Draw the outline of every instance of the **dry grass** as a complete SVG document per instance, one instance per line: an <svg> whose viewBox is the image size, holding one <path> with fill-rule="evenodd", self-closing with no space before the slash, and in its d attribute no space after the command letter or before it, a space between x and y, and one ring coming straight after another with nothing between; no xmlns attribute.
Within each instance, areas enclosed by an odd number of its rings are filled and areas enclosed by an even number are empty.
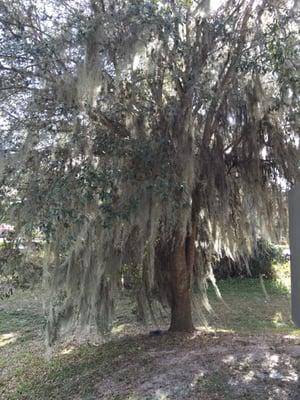
<svg viewBox="0 0 300 400"><path fill-rule="evenodd" d="M130 298L125 294L122 299L111 339L102 345L90 343L80 345L74 341L58 347L56 355L48 362L44 356L43 329L45 322L40 306L39 293L19 292L0 306L0 365L1 371L0 398L4 400L43 400L142 399L169 399L236 400L240 399L257 400L271 400L300 399L298 378L300 347L299 331L295 330L290 320L289 307L289 293L287 288L276 282L266 282L267 300L258 280L246 280L221 281L220 286L226 305L219 301L210 289L209 296L215 313L206 316L209 327L201 329L193 335L166 335L151 337L135 323Z"/></svg>

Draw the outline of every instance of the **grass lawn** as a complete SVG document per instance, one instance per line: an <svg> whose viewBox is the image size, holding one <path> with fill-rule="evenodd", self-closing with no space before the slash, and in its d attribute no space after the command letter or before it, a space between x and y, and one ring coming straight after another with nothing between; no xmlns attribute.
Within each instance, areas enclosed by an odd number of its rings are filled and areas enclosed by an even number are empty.
<svg viewBox="0 0 300 400"><path fill-rule="evenodd" d="M215 329L223 329L238 333L282 333L298 335L300 330L295 329L291 320L290 309L290 294L288 288L275 281L264 281L265 293L261 283L258 279L228 279L218 283L225 305L214 295L212 287L209 291L209 298L214 312L207 315L208 324Z"/></svg>
<svg viewBox="0 0 300 400"><path fill-rule="evenodd" d="M0 400L45 400L140 399L161 399L239 400L300 399L300 388L298 381L300 346L299 330L295 329L290 319L289 289L286 285L288 272L283 270L277 281L264 281L264 291L259 280L251 279L234 279L218 282L223 296L223 302L218 299L210 287L208 295L214 312L204 314L208 326L201 326L196 334L167 334L157 337L150 337L145 329L135 323L130 300L127 294L123 296L111 338L103 344L87 343L81 345L73 340L58 346L55 354L49 362L45 357L43 332L45 321L41 307L41 297L39 292L17 292L10 298L0 304Z"/></svg>

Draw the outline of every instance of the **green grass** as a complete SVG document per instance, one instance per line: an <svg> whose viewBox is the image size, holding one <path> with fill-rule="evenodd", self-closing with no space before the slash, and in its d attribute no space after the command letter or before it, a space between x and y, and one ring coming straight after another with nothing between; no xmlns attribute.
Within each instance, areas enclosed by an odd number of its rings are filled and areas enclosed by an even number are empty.
<svg viewBox="0 0 300 400"><path fill-rule="evenodd" d="M97 381L113 373L121 383L134 382L135 374L151 372L152 364L147 353L157 346L164 350L182 346L182 341L171 337L158 339L141 336L125 337L108 342L100 346L86 344L79 346L70 344L65 352L58 353L48 362L44 356L44 333L45 319L39 305L40 301L28 292L21 292L11 297L0 311L0 371L0 400L70 400L76 399L91 400L97 398ZM216 297L213 288L209 287L208 296L214 312L205 314L209 327L216 331L228 331L239 335L260 334L283 334L298 335L299 331L294 328L290 318L290 296L288 287L283 284L281 280L264 282L267 298L258 279L230 279L218 283L224 302ZM224 391L224 381L221 371L211 375L202 388L210 396L223 390L221 399L230 399L230 392ZM118 334L132 326L132 306L127 296L122 303L121 313L117 319L115 330ZM117 371L128 359L128 370L119 375ZM112 399L130 398L117 393Z"/></svg>
<svg viewBox="0 0 300 400"><path fill-rule="evenodd" d="M21 369L22 380L16 388L15 392L10 394L7 398L9 400L25 399L38 400L47 399L51 400L60 399L73 399L76 395L80 395L85 398L93 398L91 391L95 382L95 378L100 378L103 373L110 374L115 367L114 358L114 352L120 355L120 349L116 349L112 346L103 345L100 349L93 346L82 346L69 355L59 356L54 357L50 362L46 362L43 358L37 358L34 366L35 374L25 368ZM33 360L28 360L32 366Z"/></svg>
<svg viewBox="0 0 300 400"><path fill-rule="evenodd" d="M28 310L13 311L9 311L3 310L0 314L0 333L5 333L9 331L17 331L21 330L23 332L29 332L36 331L36 329L41 329L45 322L45 319L39 314L32 312Z"/></svg>
<svg viewBox="0 0 300 400"><path fill-rule="evenodd" d="M218 282L218 284L224 303L217 298L212 287L209 288L208 295L214 313L206 315L209 325L216 329L229 330L238 333L262 333L266 332L281 333L295 333L295 329L291 320L290 309L290 296L289 289L279 281L265 280L263 283L265 292L259 279L246 279L230 279Z"/></svg>

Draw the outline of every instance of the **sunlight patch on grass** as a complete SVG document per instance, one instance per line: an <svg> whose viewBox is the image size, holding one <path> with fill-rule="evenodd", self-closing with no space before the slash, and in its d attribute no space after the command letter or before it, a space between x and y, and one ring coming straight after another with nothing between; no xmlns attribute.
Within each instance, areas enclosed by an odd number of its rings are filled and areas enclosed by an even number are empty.
<svg viewBox="0 0 300 400"><path fill-rule="evenodd" d="M126 328L128 327L128 324L120 324L120 325L113 327L111 332L113 333L111 334L117 334L126 332Z"/></svg>
<svg viewBox="0 0 300 400"><path fill-rule="evenodd" d="M236 358L234 355L230 354L228 355L226 355L222 360L223 363L226 364L230 364L234 362L235 362Z"/></svg>
<svg viewBox="0 0 300 400"><path fill-rule="evenodd" d="M273 265L273 267L275 271L275 277L278 284L284 287L290 292L291 288L290 268L290 262L284 262L282 263L278 262Z"/></svg>
<svg viewBox="0 0 300 400"><path fill-rule="evenodd" d="M275 327L279 327L278 328L282 327L286 327L289 325L286 322L285 323L282 315L282 312L276 312L272 320L273 324L274 322Z"/></svg>
<svg viewBox="0 0 300 400"><path fill-rule="evenodd" d="M163 391L159 389L159 390L156 391L156 397L154 397L158 400L167 400L169 398L168 394L163 392Z"/></svg>
<svg viewBox="0 0 300 400"><path fill-rule="evenodd" d="M288 330L288 334L284 336L285 339L289 339L292 338L292 339L296 337L300 337L300 329L296 329L296 328L294 329L290 329Z"/></svg>
<svg viewBox="0 0 300 400"><path fill-rule="evenodd" d="M246 375L244 375L242 380L244 381L242 382L248 383L254 380L255 378L255 372L253 370L249 370L249 371L244 374Z"/></svg>
<svg viewBox="0 0 300 400"><path fill-rule="evenodd" d="M2 334L0 336L0 347L3 347L9 344L15 343L19 336L20 335L16 332L10 332L12 333Z"/></svg>
<svg viewBox="0 0 300 400"><path fill-rule="evenodd" d="M196 330L191 337L191 340L196 338L200 334L204 332L207 333L228 333L232 334L236 332L232 329L227 329L217 328L209 326L205 327L198 325L200 326L196 326Z"/></svg>
<svg viewBox="0 0 300 400"><path fill-rule="evenodd" d="M64 355L72 353L76 348L75 346L71 345L70 345L66 347L61 351L60 352L59 354L62 355Z"/></svg>

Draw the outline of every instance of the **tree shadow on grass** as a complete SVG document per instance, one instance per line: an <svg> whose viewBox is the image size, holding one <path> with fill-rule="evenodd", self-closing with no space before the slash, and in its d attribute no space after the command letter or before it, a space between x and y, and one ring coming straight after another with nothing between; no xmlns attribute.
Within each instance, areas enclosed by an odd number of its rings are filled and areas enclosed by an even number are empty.
<svg viewBox="0 0 300 400"><path fill-rule="evenodd" d="M152 399L178 399L237 400L243 398L250 400L258 399L263 400L271 399L275 400L296 399L297 390L298 368L297 363L281 351L281 343L268 340L257 341L257 337L247 341L237 335L222 333L211 333L200 332L193 334L168 334L157 337L142 335L126 337L97 346L87 345L82 346L65 355L58 354L49 362L42 360L34 365L32 370L22 370L22 381L10 395L5 398L9 400L64 400L129 399L133 400Z"/></svg>
<svg viewBox="0 0 300 400"><path fill-rule="evenodd" d="M14 330L35 329L40 329L45 323L45 317L41 313L33 312L29 310L0 310L0 333L5 333L8 331Z"/></svg>
<svg viewBox="0 0 300 400"><path fill-rule="evenodd" d="M37 335L41 336L43 330L45 325L45 318L41 314L27 310L13 311L15 310L0 310L0 348L13 343L24 342L28 340L34 339Z"/></svg>
<svg viewBox="0 0 300 400"><path fill-rule="evenodd" d="M154 337L147 335L138 335L119 338L98 346L92 345L70 346L47 362L40 352L31 352L27 345L35 346L35 334L41 339L45 321L42 315L26 310L0 312L0 333L21 332L16 341L8 343L5 347L13 349L15 344L24 345L16 363L22 358L21 366L15 372L15 384L5 391L3 400L59 400L126 399L131 400L154 399L204 399L233 400L243 398L250 400L259 399L296 399L298 367L296 362L286 355L278 343L274 347L273 336L269 334L269 339L258 335L262 333L290 333L293 329L287 316L287 326L278 325L289 313L289 293L283 288L270 282L266 282L266 289L270 299L266 298L257 280L237 281L230 280L219 285L227 306L218 300L213 293L208 293L215 312L207 316L214 331L210 332L205 331L192 335L174 335L170 334ZM126 321L126 314L131 311L126 307L122 321ZM256 335L253 339L249 338L250 334ZM235 333L222 333L221 330Z"/></svg>

